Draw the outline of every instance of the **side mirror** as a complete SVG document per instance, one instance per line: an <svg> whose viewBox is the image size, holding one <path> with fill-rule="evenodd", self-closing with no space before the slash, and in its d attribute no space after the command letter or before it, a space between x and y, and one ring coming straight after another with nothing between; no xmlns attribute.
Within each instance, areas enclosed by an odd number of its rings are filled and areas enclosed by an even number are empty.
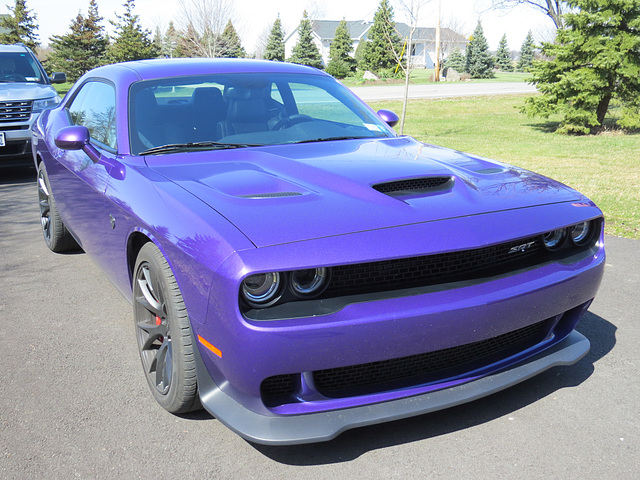
<svg viewBox="0 0 640 480"><path fill-rule="evenodd" d="M58 148L65 150L83 150L89 157L93 163L99 163L101 155L90 142L90 133L86 127L81 125L75 125L73 126L65 127L58 131L55 137L55 143Z"/></svg>
<svg viewBox="0 0 640 480"><path fill-rule="evenodd" d="M381 110L377 111L378 116L384 121L391 127L394 127L399 121L399 117L393 111L381 109Z"/></svg>
<svg viewBox="0 0 640 480"><path fill-rule="evenodd" d="M55 84L56 83L63 83L67 82L67 78L66 73L58 72L54 72L50 77L50 82Z"/></svg>

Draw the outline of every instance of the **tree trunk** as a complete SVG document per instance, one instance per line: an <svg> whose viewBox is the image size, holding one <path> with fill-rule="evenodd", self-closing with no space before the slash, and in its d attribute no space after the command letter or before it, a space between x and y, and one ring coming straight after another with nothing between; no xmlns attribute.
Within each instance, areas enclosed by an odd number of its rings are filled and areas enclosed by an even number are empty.
<svg viewBox="0 0 640 480"><path fill-rule="evenodd" d="M600 101L597 107L596 114L597 112L597 120L600 125L601 126L605 118L609 105L612 95L611 93L607 93Z"/></svg>

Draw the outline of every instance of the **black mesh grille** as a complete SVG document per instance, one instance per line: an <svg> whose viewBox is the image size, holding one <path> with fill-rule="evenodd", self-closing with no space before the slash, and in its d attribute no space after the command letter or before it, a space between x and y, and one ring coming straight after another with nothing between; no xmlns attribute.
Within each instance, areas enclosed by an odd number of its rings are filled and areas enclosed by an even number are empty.
<svg viewBox="0 0 640 480"><path fill-rule="evenodd" d="M479 368L508 357L533 346L544 340L553 324L551 318L489 339L464 345L407 357L323 370L313 372L314 383L318 392L329 398L341 398L349 396L367 394L412 386L446 379ZM290 401L297 389L296 380L300 374L290 374L270 377L264 380L261 386L262 397L267 405L275 405L279 403Z"/></svg>
<svg viewBox="0 0 640 480"><path fill-rule="evenodd" d="M531 237L502 244L470 250L377 262L333 267L331 283L324 296L329 297L338 295L357 294L423 286L461 280L468 280L511 270L515 264L535 255L541 248L539 238Z"/></svg>
<svg viewBox="0 0 640 480"><path fill-rule="evenodd" d="M261 385L261 393L264 398L274 398L287 397L294 393L296 375L277 375L268 378L263 381Z"/></svg>
<svg viewBox="0 0 640 480"><path fill-rule="evenodd" d="M409 386L445 378L471 370L508 356L541 342L547 334L549 322L547 320L489 339L465 345L407 357L352 366L317 371L313 374L316 387L319 392L328 397L341 397Z"/></svg>
<svg viewBox="0 0 640 480"><path fill-rule="evenodd" d="M273 193L261 193L257 194L239 195L240 198L256 199L265 198L275 198L286 197L299 196L303 194L296 192L275 192Z"/></svg>
<svg viewBox="0 0 640 480"><path fill-rule="evenodd" d="M443 177L427 177L403 180L378 184L373 186L374 189L380 192L391 196L414 195L417 193L425 193L436 189L440 189L446 184L452 181L452 177L447 176Z"/></svg>
<svg viewBox="0 0 640 480"><path fill-rule="evenodd" d="M32 101L16 101L10 102L4 101L0 101L0 122L13 122L28 121L31 115Z"/></svg>

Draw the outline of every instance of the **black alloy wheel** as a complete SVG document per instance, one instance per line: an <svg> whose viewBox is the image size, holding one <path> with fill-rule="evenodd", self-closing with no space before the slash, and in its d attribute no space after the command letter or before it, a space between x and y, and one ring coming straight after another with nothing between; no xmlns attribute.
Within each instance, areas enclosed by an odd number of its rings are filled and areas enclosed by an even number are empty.
<svg viewBox="0 0 640 480"><path fill-rule="evenodd" d="M198 398L194 355L188 315L176 281L166 260L156 245L150 242L144 245L138 254L133 282L134 318L139 351L146 378L153 395L160 405L171 413L183 413L200 408Z"/></svg>

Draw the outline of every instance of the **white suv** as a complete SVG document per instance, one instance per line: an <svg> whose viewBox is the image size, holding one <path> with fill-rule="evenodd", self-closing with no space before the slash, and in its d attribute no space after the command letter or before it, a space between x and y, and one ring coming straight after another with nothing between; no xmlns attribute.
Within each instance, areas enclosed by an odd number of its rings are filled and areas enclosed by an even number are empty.
<svg viewBox="0 0 640 480"><path fill-rule="evenodd" d="M31 159L31 127L40 112L45 109L57 105L61 100L51 83L66 83L66 75L62 73L54 73L50 79L31 50L21 43L12 45L0 45L0 167L20 165Z"/></svg>

